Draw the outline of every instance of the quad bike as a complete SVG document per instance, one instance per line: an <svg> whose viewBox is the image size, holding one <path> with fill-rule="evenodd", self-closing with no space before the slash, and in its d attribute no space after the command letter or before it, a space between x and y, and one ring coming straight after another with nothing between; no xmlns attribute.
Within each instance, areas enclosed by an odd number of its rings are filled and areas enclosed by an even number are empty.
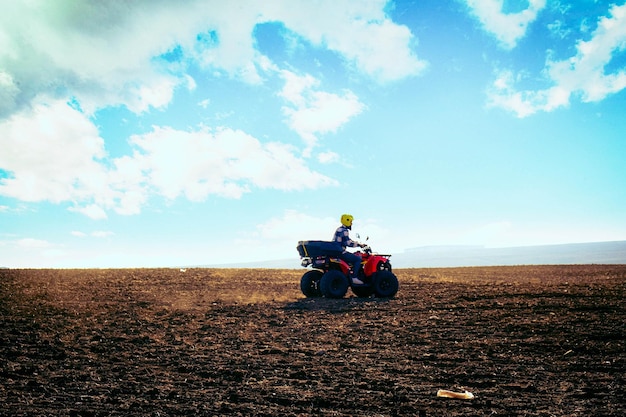
<svg viewBox="0 0 626 417"><path fill-rule="evenodd" d="M364 284L352 283L349 264L339 258L343 250L336 242L318 241L299 241L297 248L302 260L301 265L306 268L311 267L301 278L300 286L303 294L308 297L344 298L349 286L357 297L367 297L374 296L384 298L390 298L395 296L399 287L398 279L393 273L389 259L390 255L374 254L369 246L363 247L363 252L359 251L354 253L362 258L361 266L358 273L358 277Z"/></svg>

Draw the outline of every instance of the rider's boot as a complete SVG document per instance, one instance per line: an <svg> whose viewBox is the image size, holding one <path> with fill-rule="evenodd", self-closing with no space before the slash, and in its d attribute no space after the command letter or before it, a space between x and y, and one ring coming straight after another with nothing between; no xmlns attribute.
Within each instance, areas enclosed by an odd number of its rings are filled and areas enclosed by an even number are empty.
<svg viewBox="0 0 626 417"><path fill-rule="evenodd" d="M354 271L354 270L352 271L353 273L351 277L352 283L358 285L363 285L364 283L360 278L359 280L358 275L360 268L360 264L359 266L359 270Z"/></svg>
<svg viewBox="0 0 626 417"><path fill-rule="evenodd" d="M352 283L358 285L363 285L364 283L363 281L356 277L352 277Z"/></svg>
<svg viewBox="0 0 626 417"><path fill-rule="evenodd" d="M355 274L350 277L352 279L352 283L357 285L361 285L365 284L360 278L359 280L359 276Z"/></svg>

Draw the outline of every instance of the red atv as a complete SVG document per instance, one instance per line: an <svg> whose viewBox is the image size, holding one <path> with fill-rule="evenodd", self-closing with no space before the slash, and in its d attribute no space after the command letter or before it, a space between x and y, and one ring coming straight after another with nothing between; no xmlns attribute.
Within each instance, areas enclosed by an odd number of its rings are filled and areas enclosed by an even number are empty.
<svg viewBox="0 0 626 417"><path fill-rule="evenodd" d="M369 297L373 295L383 298L390 298L395 296L399 287L398 279L392 272L392 268L389 259L390 255L374 254L369 246L364 247L363 252L354 252L363 259L357 276L364 284L352 283L349 264L339 258L343 250L336 242L320 241L299 241L297 248L302 260L302 266L306 268L311 267L302 277L300 284L301 290L306 297L344 298L349 286L357 297Z"/></svg>

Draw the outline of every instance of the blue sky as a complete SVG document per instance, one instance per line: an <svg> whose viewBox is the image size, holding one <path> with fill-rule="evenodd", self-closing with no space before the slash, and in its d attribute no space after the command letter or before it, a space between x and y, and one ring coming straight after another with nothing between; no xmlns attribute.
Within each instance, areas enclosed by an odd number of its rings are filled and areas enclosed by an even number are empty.
<svg viewBox="0 0 626 417"><path fill-rule="evenodd" d="M0 0L3 11L0 21L0 267L137 267L203 265L290 258L298 265L297 240L330 238L343 212L355 215L354 232L368 238L375 251L398 253L413 247L436 245L480 245L492 247L626 240L626 5L624 1L479 0L369 1L141 1L125 2Z"/></svg>

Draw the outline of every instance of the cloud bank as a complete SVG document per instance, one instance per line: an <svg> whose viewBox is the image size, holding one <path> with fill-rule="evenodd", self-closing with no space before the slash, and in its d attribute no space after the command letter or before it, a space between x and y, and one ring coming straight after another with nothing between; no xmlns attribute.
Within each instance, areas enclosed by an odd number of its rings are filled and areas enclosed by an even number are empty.
<svg viewBox="0 0 626 417"><path fill-rule="evenodd" d="M519 117L526 117L541 111L549 112L569 105L573 97L579 97L582 102L597 102L626 88L626 69L612 69L610 66L614 58L626 50L626 5L618 6L613 5L609 10L608 15L600 18L596 29L587 41L579 40L576 45L576 55L564 60L553 60L548 57L543 71L546 84L551 85L545 89L531 90L518 89L517 85L523 82L525 77L523 73L516 73L508 69L498 70L496 79L489 90L489 105L511 111Z"/></svg>
<svg viewBox="0 0 626 417"><path fill-rule="evenodd" d="M289 191L337 185L337 181L308 168L306 159L316 145L320 135L335 132L365 107L349 89L336 92L323 91L312 76L281 68L257 50L253 31L260 23L280 21L302 41L339 54L354 73L384 84L419 74L426 65L411 50L412 35L406 27L393 23L384 12L386 1L377 0L361 4L334 1L304 2L293 8L289 1L262 2L250 1L227 2L187 1L183 5L167 1L100 2L68 0L54 1L37 0L26 2L4 1L0 24L0 146L8 151L0 153L0 195L31 202L46 201L69 204L69 209L95 219L106 218L110 209L120 214L138 214L151 196L201 201L212 195L237 199L255 187ZM154 126L152 132L127 138L134 153L111 159L92 117L101 109L123 107L139 115L168 108L178 89L195 90L197 83L189 70L198 68L202 76L232 79L254 87L275 78L284 79L282 114L287 126L304 140L303 151L274 140L263 140L228 126L198 127L183 132L164 126ZM319 160L331 161L327 153Z"/></svg>

